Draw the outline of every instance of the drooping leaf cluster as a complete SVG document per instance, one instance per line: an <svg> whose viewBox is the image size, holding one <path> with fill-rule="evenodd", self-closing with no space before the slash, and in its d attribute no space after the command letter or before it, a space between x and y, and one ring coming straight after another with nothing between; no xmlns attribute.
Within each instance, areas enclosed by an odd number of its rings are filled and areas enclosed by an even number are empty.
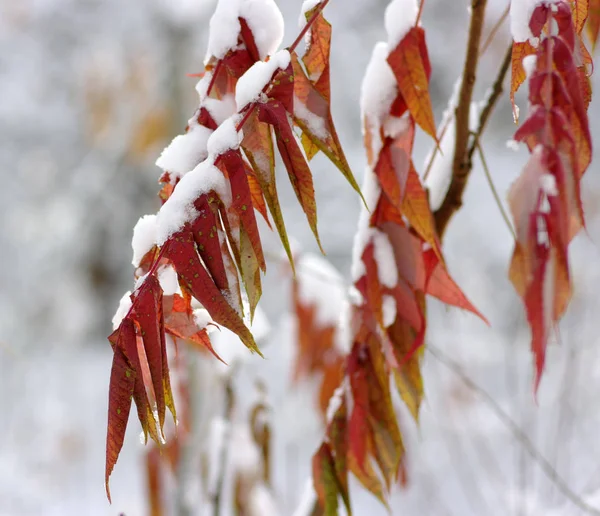
<svg viewBox="0 0 600 516"><path fill-rule="evenodd" d="M538 41L535 46L528 42L514 45L517 53L530 53L529 97L530 107L528 116L513 138L526 144L531 155L521 175L510 189L509 200L517 234L517 238L510 268L510 278L519 294L523 299L532 333L532 349L535 359L535 384L537 389L544 367L547 342L560 317L564 314L572 292L568 255L568 244L584 225L584 218L580 195L580 181L591 160L592 148L587 109L591 99L591 88L588 76L591 59L584 45L582 33L587 16L587 2L539 2L532 14L529 26L532 34ZM525 77L513 75L513 89L517 88Z"/></svg>
<svg viewBox="0 0 600 516"><path fill-rule="evenodd" d="M164 204L155 218L154 244L145 249L136 273L138 277L129 307L110 339L114 353L110 383L106 459L106 485L109 498L108 480L123 444L131 401L135 402L143 432L158 444L163 443L166 406L175 414L166 349L166 333L213 351L206 330L206 322L197 316L198 304L207 311L212 321L233 331L250 350L260 354L248 326L261 294L261 274L266 268L255 212L259 212L268 222L268 210L291 262L292 257L277 193L275 174L275 146L282 159L294 190L317 240L317 216L312 176L307 160L321 149L359 191L339 142L330 114L329 57L330 27L321 14L326 0L306 12L307 24L291 48L262 57L258 37L252 29L268 32L269 28L238 16L239 31L236 43L219 58L209 57L204 76L198 86L201 101L184 134L176 138L157 163L165 166L160 197ZM261 0L249 11L256 17L262 9L277 9L271 0ZM168 268L176 273L176 288L160 281L161 273ZM305 32L309 32L306 52L301 59L296 52L296 46Z"/></svg>
<svg viewBox="0 0 600 516"><path fill-rule="evenodd" d="M391 390L395 388L416 421L424 392L420 364L426 327L425 294L433 295L445 303L477 312L448 274L427 196L413 163L412 154L416 124L435 138L435 125L428 91L431 69L423 29L415 24L404 36L394 49L380 43L376 48L364 83L389 79L394 93L384 113L377 116L364 107L364 136L369 165L363 189L370 212L364 209L355 242L354 284L350 295L351 307L345 322L348 326L350 352L346 358L344 379L330 404L325 438L313 459L313 478L320 511L325 514L337 514L339 498L344 502L347 512L351 512L348 488L348 472L352 472L365 487L385 505L392 482L405 480L403 441ZM364 85L363 96L369 96L371 90Z"/></svg>

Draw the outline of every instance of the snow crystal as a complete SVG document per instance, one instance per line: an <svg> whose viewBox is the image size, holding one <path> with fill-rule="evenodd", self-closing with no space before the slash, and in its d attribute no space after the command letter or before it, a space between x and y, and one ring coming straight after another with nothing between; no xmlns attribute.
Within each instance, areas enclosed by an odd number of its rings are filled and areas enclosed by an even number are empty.
<svg viewBox="0 0 600 516"><path fill-rule="evenodd" d="M165 241L178 231L188 222L192 221L197 215L197 211L194 206L195 200L202 194L214 190L226 205L231 204L231 194L230 187L223 174L214 164L212 160L205 160L194 169L183 177L171 196L160 209L157 216L157 244L162 246Z"/></svg>
<svg viewBox="0 0 600 516"><path fill-rule="evenodd" d="M207 144L207 149L209 154L216 157L218 155L222 154L231 149L237 149L241 142L243 136L242 131L237 130L236 125L239 121L241 115L235 114L221 123L217 129L212 134L209 138Z"/></svg>
<svg viewBox="0 0 600 516"><path fill-rule="evenodd" d="M375 45L361 85L361 111L369 130L374 133L378 133L379 127L383 126L392 104L396 97L398 92L397 82L391 68L387 62L388 52L388 46L385 42L380 42ZM374 155L378 155L379 147L373 150Z"/></svg>
<svg viewBox="0 0 600 516"><path fill-rule="evenodd" d="M236 85L236 94L235 98L238 111L241 111L244 107L260 98L262 91L272 78L274 73L279 69L286 69L290 63L290 53L286 50L280 50L267 61L258 61L241 76Z"/></svg>
<svg viewBox="0 0 600 516"><path fill-rule="evenodd" d="M325 259L313 253L304 253L297 262L297 275L299 287L299 296L302 303L308 305L316 306L316 322L324 326L336 326L339 319L340 310L344 297L344 286L343 279L336 269Z"/></svg>
<svg viewBox="0 0 600 516"><path fill-rule="evenodd" d="M540 178L541 187L544 192L548 196L554 196L558 195L556 180L553 175L548 173L543 173Z"/></svg>
<svg viewBox="0 0 600 516"><path fill-rule="evenodd" d="M284 26L283 18L274 0L220 0L210 22L210 29L207 53L207 57L213 56L219 59L223 58L229 50L237 47L240 28L239 17L245 19L253 35L261 59L265 58L278 48L283 38Z"/></svg>
<svg viewBox="0 0 600 516"><path fill-rule="evenodd" d="M294 114L305 123L309 130L319 138L324 139L328 137L329 133L325 125L325 120L321 117L316 115L303 104L298 97L294 95Z"/></svg>
<svg viewBox="0 0 600 516"><path fill-rule="evenodd" d="M525 56L522 61L523 68L524 68L527 78L531 78L530 77L535 70L537 62L537 56L534 54L526 56Z"/></svg>
<svg viewBox="0 0 600 516"><path fill-rule="evenodd" d="M140 218L134 227L132 241L133 254L132 263L135 268L139 267L142 259L155 245L156 241L156 215L152 214L150 215L146 215Z"/></svg>
<svg viewBox="0 0 600 516"><path fill-rule="evenodd" d="M217 125L221 125L226 119L235 114L237 110L235 102L235 98L233 94L226 94L221 99L211 98L205 98L202 103L202 107L206 108L210 115Z"/></svg>
<svg viewBox="0 0 600 516"><path fill-rule="evenodd" d="M156 161L156 165L165 171L167 171L178 177L182 177L207 157L206 145L209 138L213 131L212 130L197 123L196 119L191 119L188 131L184 134L176 136L173 140L162 152L160 156Z"/></svg>
<svg viewBox="0 0 600 516"><path fill-rule="evenodd" d="M203 76L197 83L195 88L199 96L200 102L201 104L207 100L207 91L213 76L213 72L206 72Z"/></svg>
<svg viewBox="0 0 600 516"><path fill-rule="evenodd" d="M393 0L386 9L385 14L385 26L388 37L389 48L394 50L410 30L416 24L419 8L416 0Z"/></svg>
<svg viewBox="0 0 600 516"><path fill-rule="evenodd" d="M389 295L384 295L382 301L383 323L386 328L392 325L396 318L396 301L394 297Z"/></svg>
<svg viewBox="0 0 600 516"><path fill-rule="evenodd" d="M313 479L309 478L306 482L302 494L300 502L298 506L292 516L311 516L315 503L317 499L313 483Z"/></svg>
<svg viewBox="0 0 600 516"><path fill-rule="evenodd" d="M120 300L119 305L112 319L113 330L117 329L129 311L132 305L131 297L131 291L127 291Z"/></svg>
<svg viewBox="0 0 600 516"><path fill-rule="evenodd" d="M176 293L181 294L181 291L178 280L178 276L174 268L170 265L163 265L158 270L158 279L164 295L168 296L176 294Z"/></svg>

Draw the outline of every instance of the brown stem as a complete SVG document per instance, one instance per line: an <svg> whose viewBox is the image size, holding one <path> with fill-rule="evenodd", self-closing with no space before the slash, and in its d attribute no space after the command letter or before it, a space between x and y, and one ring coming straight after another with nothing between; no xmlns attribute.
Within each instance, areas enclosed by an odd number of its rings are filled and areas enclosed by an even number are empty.
<svg viewBox="0 0 600 516"><path fill-rule="evenodd" d="M487 0L471 0L471 16L466 55L458 104L455 112L456 140L453 162L452 179L449 189L441 206L435 213L436 226L441 239L451 216L462 206L462 196L471 167L468 161L467 149L469 141L469 121L470 109L479 55L480 42L484 20Z"/></svg>
<svg viewBox="0 0 600 516"><path fill-rule="evenodd" d="M235 401L232 380L231 376L227 378L224 390L225 392L225 402L224 417L226 428L226 434L224 437L219 457L217 482L213 496L213 516L220 516L221 512L221 502L227 469L229 446L228 442L231 431L232 420Z"/></svg>

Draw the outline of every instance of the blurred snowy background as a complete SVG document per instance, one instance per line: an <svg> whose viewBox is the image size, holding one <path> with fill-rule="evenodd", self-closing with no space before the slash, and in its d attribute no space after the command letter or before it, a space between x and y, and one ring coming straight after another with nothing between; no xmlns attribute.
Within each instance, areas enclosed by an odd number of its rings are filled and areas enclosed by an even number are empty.
<svg viewBox="0 0 600 516"><path fill-rule="evenodd" d="M0 0L0 160L4 169L0 194L0 415L5 433L0 441L0 515L141 515L147 513L138 422L132 418L123 452L112 478L113 506L107 504L103 486L105 429L111 350L106 338L119 299L132 283L130 238L138 216L157 211L158 169L153 163L161 149L183 129L197 102L192 73L201 72L213 0ZM571 245L575 295L553 345L536 405L533 398L529 337L522 307L506 276L512 241L477 161L462 209L451 223L444 245L451 272L473 302L491 321L491 329L470 315L430 303L428 342L436 352L425 357L426 398L418 430L404 417L410 476L408 490L395 492L391 506L393 515L582 515L540 466L539 453L574 492L600 508L600 444L598 440L600 379L598 306L600 287L600 167L596 159L584 178L583 200L589 226ZM286 308L289 297L279 264L272 264L266 278L262 304L271 328L263 347L267 359L244 362L235 384L241 392L262 377L273 405L275 496L279 515L294 514L310 470L310 456L323 432L313 406L314 385L290 386L288 373L293 355L292 320ZM360 180L365 163L361 142L358 102L361 80L374 43L383 38L384 0L331 0L325 14L333 24L332 77L334 119L354 172ZM427 0L423 16L433 66L432 97L438 122L462 67L468 1ZM318 157L313 161L321 238L330 260L347 279L359 205L356 196L335 168ZM515 128L506 94L482 140L494 181L503 199L527 157L505 147ZM287 182L280 182L287 229L304 250L317 250L308 227ZM507 21L484 56L477 89L478 99L490 85L509 41ZM285 45L296 36L301 0L278 0L286 20ZM367 494L354 490L356 514L385 514L385 510ZM485 35L506 8L507 0L490 0ZM590 107L593 141L600 145L599 104L596 98ZM500 409L536 447L534 454L498 414ZM418 137L415 161L419 170L431 142ZM202 383L207 400L211 398L211 367L202 367ZM275 239L267 239L267 248L279 253ZM525 90L518 99L525 113Z"/></svg>

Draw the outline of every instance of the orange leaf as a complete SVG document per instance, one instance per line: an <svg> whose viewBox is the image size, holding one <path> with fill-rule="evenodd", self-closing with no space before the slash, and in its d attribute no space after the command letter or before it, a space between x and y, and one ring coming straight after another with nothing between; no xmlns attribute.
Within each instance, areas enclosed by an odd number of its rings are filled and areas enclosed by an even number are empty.
<svg viewBox="0 0 600 516"><path fill-rule="evenodd" d="M511 79L510 98L513 108L513 119L518 122L519 117L514 99L515 95L519 88L526 78L526 73L522 63L524 57L535 54L536 50L528 41L522 42L514 42L512 49Z"/></svg>
<svg viewBox="0 0 600 516"><path fill-rule="evenodd" d="M429 81L428 77L430 72L429 60L426 48L424 30L420 27L413 27L394 50L390 52L387 60L397 80L398 87L411 114L419 126L437 142L436 129L429 91Z"/></svg>
<svg viewBox="0 0 600 516"><path fill-rule="evenodd" d="M598 36L600 32L600 0L589 0L589 5L588 16L586 26L587 32L590 39L593 51L594 51L598 40Z"/></svg>

